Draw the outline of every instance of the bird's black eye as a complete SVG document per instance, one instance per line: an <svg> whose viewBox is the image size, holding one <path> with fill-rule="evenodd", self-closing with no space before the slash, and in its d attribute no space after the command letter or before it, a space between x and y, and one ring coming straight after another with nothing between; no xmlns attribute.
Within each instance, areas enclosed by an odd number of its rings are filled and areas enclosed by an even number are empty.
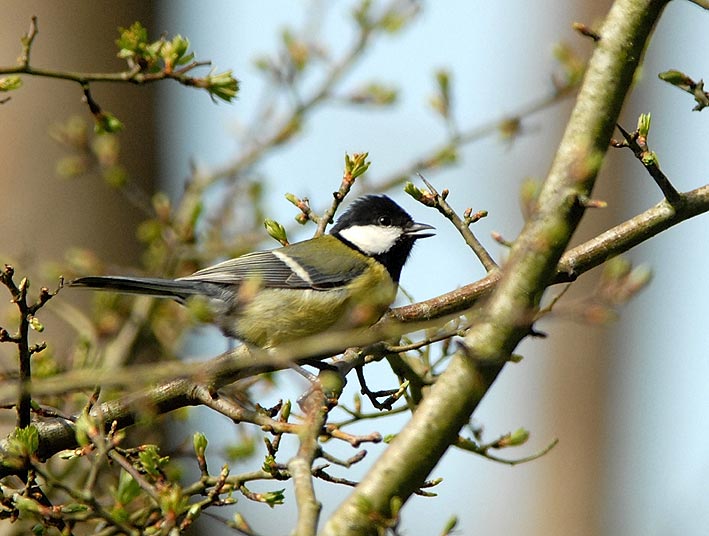
<svg viewBox="0 0 709 536"><path fill-rule="evenodd" d="M380 216L378 219L378 224L381 226L391 226L392 222L390 217L388 216Z"/></svg>

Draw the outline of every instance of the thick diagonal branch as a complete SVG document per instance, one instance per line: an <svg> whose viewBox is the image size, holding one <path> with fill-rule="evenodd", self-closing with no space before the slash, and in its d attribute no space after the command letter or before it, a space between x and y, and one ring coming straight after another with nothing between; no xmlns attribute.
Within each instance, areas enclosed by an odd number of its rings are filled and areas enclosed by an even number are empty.
<svg viewBox="0 0 709 536"><path fill-rule="evenodd" d="M466 337L464 348L457 352L448 367L416 410L412 419L373 466L354 491L327 522L323 534L337 536L375 534L393 521L399 507L425 479L447 449L502 369L511 352L528 333L543 291L553 281L558 263L583 213L583 206L579 198L590 194L624 99L654 25L667 2L663 0L619 0L614 3L600 32L602 36L592 57L575 106L550 171L539 197L537 210L515 242L497 288L479 310L480 320Z"/></svg>

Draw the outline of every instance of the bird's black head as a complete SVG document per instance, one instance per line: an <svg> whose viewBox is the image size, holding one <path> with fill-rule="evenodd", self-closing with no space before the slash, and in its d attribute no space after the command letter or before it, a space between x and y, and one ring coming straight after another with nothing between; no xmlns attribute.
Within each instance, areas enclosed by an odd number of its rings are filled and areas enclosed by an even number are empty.
<svg viewBox="0 0 709 536"><path fill-rule="evenodd" d="M394 281L398 282L401 271L417 239L432 236L432 226L415 222L409 214L387 196L383 195L366 195L355 200L338 220L331 230L331 234L363 253L374 258L386 267Z"/></svg>

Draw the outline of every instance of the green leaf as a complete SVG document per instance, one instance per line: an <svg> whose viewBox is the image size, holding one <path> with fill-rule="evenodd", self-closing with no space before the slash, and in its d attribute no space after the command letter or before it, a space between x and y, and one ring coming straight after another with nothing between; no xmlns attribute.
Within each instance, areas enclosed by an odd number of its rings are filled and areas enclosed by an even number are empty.
<svg viewBox="0 0 709 536"><path fill-rule="evenodd" d="M169 461L169 456L161 457L159 454L159 448L155 445L145 445L143 449L139 454L139 459L144 470L150 475L154 477L157 477L161 475L162 470Z"/></svg>
<svg viewBox="0 0 709 536"><path fill-rule="evenodd" d="M260 499L271 507L273 507L276 505L283 504L285 497L284 495L285 489L281 489L279 490L273 491L260 494Z"/></svg>
<svg viewBox="0 0 709 536"><path fill-rule="evenodd" d="M226 102L232 102L235 98L239 89L239 83L237 79L233 77L231 69L224 72L208 76L206 79L206 88L209 92L211 96L218 98Z"/></svg>
<svg viewBox="0 0 709 536"><path fill-rule="evenodd" d="M22 85L22 81L21 77L17 76L9 76L0 78L0 92L5 92L14 90L19 89Z"/></svg>
<svg viewBox="0 0 709 536"><path fill-rule="evenodd" d="M661 80L665 81L682 89L687 90L694 85L693 80L683 72L676 70L669 70L658 74L658 76Z"/></svg>
<svg viewBox="0 0 709 536"><path fill-rule="evenodd" d="M81 512L85 512L89 510L89 508L87 505L78 503L70 503L61 506L61 514L72 514Z"/></svg>
<svg viewBox="0 0 709 536"><path fill-rule="evenodd" d="M165 41L159 51L160 56L163 60L167 69L170 70L177 65L182 65L192 61L194 57L194 53L187 54L190 44L188 39L178 34L168 41Z"/></svg>
<svg viewBox="0 0 709 536"><path fill-rule="evenodd" d="M139 496L141 492L140 484L126 471L122 469L119 475L119 479L118 486L115 493L115 501L121 505L126 505Z"/></svg>
<svg viewBox="0 0 709 536"><path fill-rule="evenodd" d="M115 42L119 49L118 57L124 59L137 57L142 55L146 48L148 41L148 31L140 22L136 21L128 28L119 27L120 36Z"/></svg>
<svg viewBox="0 0 709 536"><path fill-rule="evenodd" d="M365 153L354 153L353 155L345 154L345 174L349 176L353 180L362 175L367 171L371 163L372 162L367 161L368 153L364 152Z"/></svg>
<svg viewBox="0 0 709 536"><path fill-rule="evenodd" d="M36 425L31 425L24 428L16 428L7 439L7 446L2 461L3 465L15 467L22 467L27 459L36 453L39 447L39 433Z"/></svg>

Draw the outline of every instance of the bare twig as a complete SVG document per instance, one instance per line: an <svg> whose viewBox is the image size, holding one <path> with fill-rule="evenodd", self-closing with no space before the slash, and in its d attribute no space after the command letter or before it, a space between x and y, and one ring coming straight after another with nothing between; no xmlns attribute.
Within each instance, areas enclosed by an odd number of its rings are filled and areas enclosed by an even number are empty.
<svg viewBox="0 0 709 536"><path fill-rule="evenodd" d="M327 227L333 220L335 214L340 204L344 201L345 197L350 191L354 183L355 178L351 173L346 170L343 176L339 189L333 193L333 200L330 206L319 219L317 229L314 236L320 236L325 233Z"/></svg>
<svg viewBox="0 0 709 536"><path fill-rule="evenodd" d="M419 173L419 176L429 189L432 195L425 197L424 202L426 205L430 201L435 208L454 225L469 246L481 262L488 273L497 270L498 266L487 251L473 234L468 224L463 221L446 201L447 193L447 189L441 195L428 180L424 176Z"/></svg>
<svg viewBox="0 0 709 536"><path fill-rule="evenodd" d="M338 426L328 423L324 428L331 437L341 439L347 442L355 448L359 447L363 442L379 443L383 439L380 433L374 432L364 435L353 435L340 430Z"/></svg>
<svg viewBox="0 0 709 536"><path fill-rule="evenodd" d="M681 202L681 196L664 173L660 169L657 158L653 152L648 149L646 137L641 135L638 130L630 133L618 124L617 127L620 131L625 139L625 145L631 149L636 157L643 165L661 190L663 194L670 204L674 206ZM613 144L616 146L623 146L619 144Z"/></svg>
<svg viewBox="0 0 709 536"><path fill-rule="evenodd" d="M367 396L373 406L377 409L390 411L393 405L404 393L408 387L408 381L406 381L396 389L392 389L375 391L371 391L367 385L364 375L364 371L362 366L360 366L355 368L358 380L360 384L360 393ZM382 397L387 397L383 402L379 402L379 398L384 398Z"/></svg>
<svg viewBox="0 0 709 536"><path fill-rule="evenodd" d="M572 28L577 31L582 35L590 38L595 42L601 41L601 36L587 25L583 23L577 22L572 23Z"/></svg>
<svg viewBox="0 0 709 536"><path fill-rule="evenodd" d="M31 48L35 38L38 33L38 27L37 16L31 16L30 26L28 32L21 38L22 50L20 57L18 59L19 65L28 68L30 61Z"/></svg>
<svg viewBox="0 0 709 536"><path fill-rule="evenodd" d="M470 440L460 436L454 446L480 455L493 461L513 466L532 461L544 456L554 448L558 444L559 440L558 438L553 439L549 444L539 451L528 456L514 459L506 459L495 456L489 453L489 447L482 447Z"/></svg>

